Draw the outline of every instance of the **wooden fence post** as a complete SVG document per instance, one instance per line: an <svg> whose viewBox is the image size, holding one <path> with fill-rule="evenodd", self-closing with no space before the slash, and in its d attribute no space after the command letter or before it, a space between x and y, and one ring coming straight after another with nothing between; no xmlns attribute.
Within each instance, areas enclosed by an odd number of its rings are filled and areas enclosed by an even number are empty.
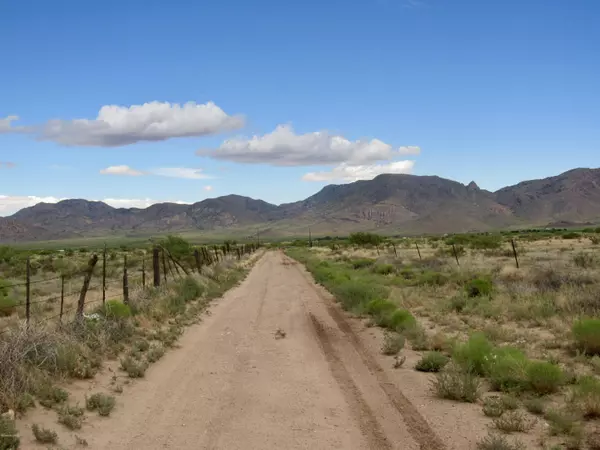
<svg viewBox="0 0 600 450"><path fill-rule="evenodd" d="M167 270L165 254L164 249L163 249L161 253L162 258L162 262L163 274L165 285L167 284Z"/></svg>
<svg viewBox="0 0 600 450"><path fill-rule="evenodd" d="M519 264L517 252L516 247L514 240L515 239L511 239L511 241L513 252L514 258L516 263L516 267L517 269L519 268Z"/></svg>
<svg viewBox="0 0 600 450"><path fill-rule="evenodd" d="M65 276L61 274L61 290L60 309L59 322L62 323L63 314L64 308L64 294L65 280Z"/></svg>
<svg viewBox="0 0 600 450"><path fill-rule="evenodd" d="M128 278L127 259L127 255L124 255L124 260L123 281L123 303L128 305L129 301L129 293Z"/></svg>
<svg viewBox="0 0 600 450"><path fill-rule="evenodd" d="M452 245L454 255L458 266L460 266L460 264L457 251L454 242Z"/></svg>
<svg viewBox="0 0 600 450"><path fill-rule="evenodd" d="M417 242L415 242L416 247L420 260L422 260L422 256Z"/></svg>
<svg viewBox="0 0 600 450"><path fill-rule="evenodd" d="M84 280L80 294L77 307L76 317L80 320L83 316L84 309L85 303L85 299L93 273L93 271L98 261L98 257L95 253L90 260L84 276Z"/></svg>
<svg viewBox="0 0 600 450"><path fill-rule="evenodd" d="M201 270L202 266L198 249L195 249L194 252L194 257L198 274L201 274Z"/></svg>
<svg viewBox="0 0 600 450"><path fill-rule="evenodd" d="M30 306L31 300L30 296L31 292L30 288L31 280L31 274L30 257L27 257L26 264L26 325L29 329L30 321Z"/></svg>
<svg viewBox="0 0 600 450"><path fill-rule="evenodd" d="M145 257L143 257L142 260L142 285L144 289L146 284L146 279L145 262Z"/></svg>
<svg viewBox="0 0 600 450"><path fill-rule="evenodd" d="M106 297L106 261L107 251L106 244L104 245L103 254L103 262L102 283L102 301L103 305L105 305Z"/></svg>
<svg viewBox="0 0 600 450"><path fill-rule="evenodd" d="M159 250L156 246L153 250L153 284L155 288L159 287L161 279L160 278L160 259Z"/></svg>

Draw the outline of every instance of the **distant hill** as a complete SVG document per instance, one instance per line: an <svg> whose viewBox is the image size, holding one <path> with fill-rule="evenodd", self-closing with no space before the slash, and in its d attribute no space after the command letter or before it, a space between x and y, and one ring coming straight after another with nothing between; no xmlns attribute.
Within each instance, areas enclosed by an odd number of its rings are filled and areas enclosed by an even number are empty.
<svg viewBox="0 0 600 450"><path fill-rule="evenodd" d="M304 234L309 226L315 233L338 234L361 230L373 230L385 233L409 233L461 232L519 226L543 226L550 223L600 223L600 169L575 169L547 179L527 181L492 192L482 190L473 182L467 185L435 176L383 174L371 180L341 185L330 185L305 200L277 206L263 201L237 195L229 195L186 205L169 203L157 204L144 209L130 208L114 208L104 203L78 199L49 204L42 203L22 210L8 218L0 218L0 242L11 242L56 239L71 237L100 236L115 233L131 235L158 232L176 232L192 230L240 230L254 225L277 235Z"/></svg>

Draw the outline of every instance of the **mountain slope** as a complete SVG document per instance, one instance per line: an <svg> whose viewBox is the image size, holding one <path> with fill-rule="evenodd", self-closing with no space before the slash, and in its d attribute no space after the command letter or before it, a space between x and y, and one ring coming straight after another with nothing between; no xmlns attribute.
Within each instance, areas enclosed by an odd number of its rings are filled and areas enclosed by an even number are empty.
<svg viewBox="0 0 600 450"><path fill-rule="evenodd" d="M354 229L382 228L391 230L432 232L455 231L466 231L470 229L488 229L492 227L505 226L514 221L510 210L496 202L493 194L479 189L475 184L467 186L460 183L434 176L397 175L385 174L368 181L360 181L345 185L330 185L303 201L281 207L285 212L284 216L293 219L297 222L312 222L316 229L342 230L350 223Z"/></svg>
<svg viewBox="0 0 600 450"><path fill-rule="evenodd" d="M600 169L575 169L556 176L538 180L525 181L516 185L503 188L495 193L497 201L511 209L517 216L527 221L535 223L544 223L552 221L584 222L598 220L600 216Z"/></svg>
<svg viewBox="0 0 600 450"><path fill-rule="evenodd" d="M74 236L95 236L117 233L132 235L159 232L176 232L188 230L209 230L228 229L236 232L259 225L263 230L268 229L274 235L305 234L309 226L314 233L343 234L360 230L400 233L462 232L516 226L543 226L550 223L579 223L600 221L600 169L575 169L557 176L539 180L527 181L492 192L480 189L474 181L467 185L435 176L396 175L386 174L370 180L341 185L330 185L305 200L278 206L263 201L237 195L230 195L186 205L170 203L156 204L144 209L134 208L113 208L105 203L82 200L67 200L54 204L40 204L21 210L9 218L0 219L0 241L6 242L55 239Z"/></svg>

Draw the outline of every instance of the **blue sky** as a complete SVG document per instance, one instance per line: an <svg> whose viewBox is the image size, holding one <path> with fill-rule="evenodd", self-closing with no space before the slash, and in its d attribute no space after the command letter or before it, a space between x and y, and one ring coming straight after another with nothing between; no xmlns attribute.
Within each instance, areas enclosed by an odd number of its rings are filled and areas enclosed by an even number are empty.
<svg viewBox="0 0 600 450"><path fill-rule="evenodd" d="M441 176L493 190L526 179L554 175L574 167L600 167L600 51L600 3L595 0L365 0L292 2L224 0L218 2L133 0L86 2L71 0L0 1L0 42L4 43L0 68L0 216L42 199L72 198L107 199L113 204L127 206L168 200L188 202L234 193L278 203L302 199L330 183L342 183L388 171Z"/></svg>

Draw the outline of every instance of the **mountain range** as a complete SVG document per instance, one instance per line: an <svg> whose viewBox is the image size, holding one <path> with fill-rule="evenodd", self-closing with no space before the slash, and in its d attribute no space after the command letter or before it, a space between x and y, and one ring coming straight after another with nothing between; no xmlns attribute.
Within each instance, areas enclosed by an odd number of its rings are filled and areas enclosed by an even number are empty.
<svg viewBox="0 0 600 450"><path fill-rule="evenodd" d="M21 210L9 217L0 218L0 243L112 235L145 236L155 234L190 231L236 235L260 228L262 235L281 236L305 235L309 227L314 234L337 235L366 230L395 234L436 233L477 231L528 226L550 226L554 224L594 224L600 222L600 169L579 168L549 178L527 181L492 192L480 189L474 181L467 185L440 177L397 174L383 174L371 180L339 185L329 185L307 199L293 203L278 205L237 195L231 195L205 200L189 205L170 203L155 204L147 208L114 208L104 203L79 199L65 200L54 204L42 203Z"/></svg>

